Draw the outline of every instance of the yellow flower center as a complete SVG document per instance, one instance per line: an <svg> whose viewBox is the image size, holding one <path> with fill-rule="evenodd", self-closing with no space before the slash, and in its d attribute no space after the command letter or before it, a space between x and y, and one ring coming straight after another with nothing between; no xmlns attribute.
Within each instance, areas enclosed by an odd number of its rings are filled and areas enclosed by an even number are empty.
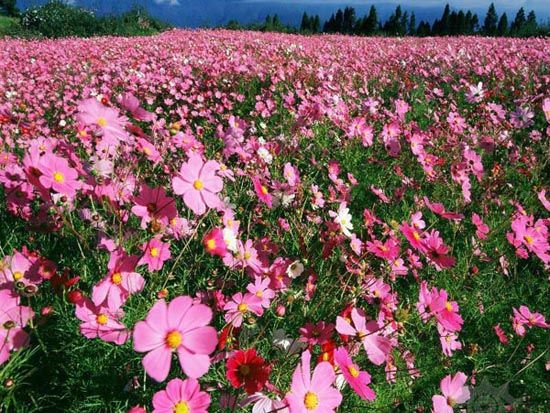
<svg viewBox="0 0 550 413"><path fill-rule="evenodd" d="M319 401L318 397L315 393L311 392L307 392L304 398L304 404L306 408L306 409L311 410L316 409L319 403Z"/></svg>
<svg viewBox="0 0 550 413"><path fill-rule="evenodd" d="M359 339L362 339L368 335L364 332L358 332L358 334L357 335Z"/></svg>
<svg viewBox="0 0 550 413"><path fill-rule="evenodd" d="M240 303L237 308L239 312L244 313L247 311L248 307L249 306L245 303Z"/></svg>
<svg viewBox="0 0 550 413"><path fill-rule="evenodd" d="M239 371L242 376L248 376L246 375L250 374L250 367L248 365L244 364L240 366L239 367Z"/></svg>
<svg viewBox="0 0 550 413"><path fill-rule="evenodd" d="M244 258L245 260L249 260L251 257L251 253L248 251L247 250L244 254Z"/></svg>
<svg viewBox="0 0 550 413"><path fill-rule="evenodd" d="M352 365L351 364L348 368L348 370L351 376L355 378L359 376L359 371Z"/></svg>
<svg viewBox="0 0 550 413"><path fill-rule="evenodd" d="M324 361L328 361L330 357L329 353L325 352L322 355L322 360Z"/></svg>
<svg viewBox="0 0 550 413"><path fill-rule="evenodd" d="M174 405L173 412L174 413L189 413L190 411L189 407L187 402L183 401L180 401Z"/></svg>
<svg viewBox="0 0 550 413"><path fill-rule="evenodd" d="M421 238L418 232L417 231L413 231L413 235L412 233L414 239L417 241L419 241Z"/></svg>
<svg viewBox="0 0 550 413"><path fill-rule="evenodd" d="M99 117L97 120L97 124L102 127L108 126L107 125L107 120L103 117Z"/></svg>
<svg viewBox="0 0 550 413"><path fill-rule="evenodd" d="M151 149L147 147L145 147L144 146L143 151L146 155L151 155L152 153Z"/></svg>
<svg viewBox="0 0 550 413"><path fill-rule="evenodd" d="M216 247L216 241L214 239L210 239L206 241L206 246L208 250L214 250Z"/></svg>
<svg viewBox="0 0 550 413"><path fill-rule="evenodd" d="M265 195L268 193L268 189L264 186L262 184L261 188L261 192L264 196Z"/></svg>
<svg viewBox="0 0 550 413"><path fill-rule="evenodd" d="M23 279L23 273L19 271L15 271L14 273L13 271L13 277L15 281L17 281L21 279L22 277Z"/></svg>
<svg viewBox="0 0 550 413"><path fill-rule="evenodd" d="M97 315L96 320L99 325L103 325L107 324L108 320L108 316L104 314L100 313L102 314Z"/></svg>
<svg viewBox="0 0 550 413"><path fill-rule="evenodd" d="M111 280L113 284L117 285L121 284L122 280L122 274L119 272L117 272L112 275Z"/></svg>
<svg viewBox="0 0 550 413"><path fill-rule="evenodd" d="M263 298L263 291L260 290L256 292L256 296L261 298L262 296Z"/></svg>
<svg viewBox="0 0 550 413"><path fill-rule="evenodd" d="M447 311L452 311L452 304L450 302L446 302L445 307Z"/></svg>
<svg viewBox="0 0 550 413"><path fill-rule="evenodd" d="M53 174L53 178L55 182L59 183L63 183L65 180L65 179L64 175L60 172L56 172Z"/></svg>
<svg viewBox="0 0 550 413"><path fill-rule="evenodd" d="M380 292L377 288L373 293L374 297L378 297L380 296Z"/></svg>
<svg viewBox="0 0 550 413"><path fill-rule="evenodd" d="M524 236L524 238L527 244L532 245L534 241L532 237L528 235Z"/></svg>
<svg viewBox="0 0 550 413"><path fill-rule="evenodd" d="M177 331L173 331L169 333L168 333L165 339L165 342L167 346L173 349L174 349L178 348L181 344L182 342L182 338L181 334Z"/></svg>
<svg viewBox="0 0 550 413"><path fill-rule="evenodd" d="M450 407L454 407L456 405L456 401L453 398L449 397L447 398L447 402Z"/></svg>
<svg viewBox="0 0 550 413"><path fill-rule="evenodd" d="M200 180L195 180L193 184L193 187L197 190L202 190L204 187L204 185L202 181Z"/></svg>
<svg viewBox="0 0 550 413"><path fill-rule="evenodd" d="M153 257L157 257L159 254L159 249L156 247L152 247L150 251L150 255Z"/></svg>

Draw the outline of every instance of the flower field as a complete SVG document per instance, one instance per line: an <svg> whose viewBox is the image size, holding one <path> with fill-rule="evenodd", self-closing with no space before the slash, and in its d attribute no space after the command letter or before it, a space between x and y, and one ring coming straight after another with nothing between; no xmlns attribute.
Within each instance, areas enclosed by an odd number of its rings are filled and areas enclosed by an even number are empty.
<svg viewBox="0 0 550 413"><path fill-rule="evenodd" d="M282 413L375 412L550 412L550 346L546 316L550 316L550 39L428 38L372 38L267 34L251 32L173 30L154 37L0 41L0 412L142 412L173 413L227 412Z"/></svg>

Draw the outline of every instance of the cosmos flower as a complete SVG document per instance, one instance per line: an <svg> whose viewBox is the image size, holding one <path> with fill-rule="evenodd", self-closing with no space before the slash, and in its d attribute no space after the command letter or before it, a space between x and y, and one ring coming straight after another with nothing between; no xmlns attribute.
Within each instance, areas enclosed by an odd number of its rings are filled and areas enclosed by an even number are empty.
<svg viewBox="0 0 550 413"><path fill-rule="evenodd" d="M207 208L216 208L221 205L221 200L217 194L223 189L223 180L215 174L219 168L218 162L211 160L204 162L199 154L193 154L186 163L182 165L180 171L172 179L172 185L174 192L178 195L182 195L184 203L188 207L197 215L202 215L206 212Z"/></svg>
<svg viewBox="0 0 550 413"><path fill-rule="evenodd" d="M199 378L208 371L210 364L210 354L215 350L217 343L217 333L215 329L208 325L212 318L212 312L208 306L201 304L194 304L192 299L187 296L178 296L168 304L162 299L155 303L144 320L136 323L133 334L135 351L148 353L141 361L147 374L158 382L164 381L168 375L173 353L177 353L180 365L184 373L191 378Z"/></svg>
<svg viewBox="0 0 550 413"><path fill-rule="evenodd" d="M342 400L342 396L338 390L333 385L336 377L333 369L330 363L326 362L319 363L315 368L312 376L310 368L311 354L307 350L302 353L301 362L296 369L292 377L291 390L286 396L289 407L291 413L332 413L340 404Z"/></svg>
<svg viewBox="0 0 550 413"><path fill-rule="evenodd" d="M443 395L436 395L432 397L434 413L453 413L453 407L459 404L466 402L470 397L470 392L467 386L465 385L467 377L463 372L458 372L453 376L449 375L442 379L440 386L441 391Z"/></svg>
<svg viewBox="0 0 550 413"><path fill-rule="evenodd" d="M371 381L371 377L369 373L365 371L361 371L359 367L355 364L344 347L340 347L334 351L334 359L336 364L342 373L345 379L352 388L362 399L371 401L375 399L376 396L373 390L368 386Z"/></svg>
<svg viewBox="0 0 550 413"><path fill-rule="evenodd" d="M264 359L257 354L255 349L250 349L246 350L238 350L233 353L226 362L226 377L234 388L239 388L244 386L245 391L249 394L261 391L265 385L269 377L272 368L266 363Z"/></svg>
<svg viewBox="0 0 550 413"><path fill-rule="evenodd" d="M167 384L166 389L158 392L153 396L153 413L207 413L211 400L210 395L200 389L199 382L194 378L188 378L184 380L177 378L170 380Z"/></svg>

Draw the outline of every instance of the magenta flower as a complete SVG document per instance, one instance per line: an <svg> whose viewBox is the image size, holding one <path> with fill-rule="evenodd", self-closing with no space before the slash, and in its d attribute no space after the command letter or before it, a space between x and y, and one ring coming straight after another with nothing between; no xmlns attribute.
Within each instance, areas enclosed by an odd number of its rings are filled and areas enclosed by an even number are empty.
<svg viewBox="0 0 550 413"><path fill-rule="evenodd" d="M163 267L165 261L171 257L170 248L169 250L170 244L162 242L159 237L155 237L142 245L143 256L141 258L138 263L138 265L142 265L147 264L150 272L154 271L159 270Z"/></svg>
<svg viewBox="0 0 550 413"><path fill-rule="evenodd" d="M159 382L165 380L169 373L172 357L172 353L176 352L182 369L187 376L194 378L200 377L206 373L210 365L210 359L209 354L215 350L217 343L217 334L215 328L208 326L212 318L212 312L208 306L201 304L194 304L192 299L187 296L178 296L167 305L164 300L158 300L148 313L145 321L139 321L135 326L133 335L135 351L149 353L143 358L142 363L148 375Z"/></svg>
<svg viewBox="0 0 550 413"><path fill-rule="evenodd" d="M344 347L340 347L334 351L334 360L336 364L340 369L345 379L352 388L362 399L372 401L377 397L374 392L368 385L371 381L371 377L369 373L365 371L360 371L359 367L355 364Z"/></svg>
<svg viewBox="0 0 550 413"><path fill-rule="evenodd" d="M125 141L129 139L129 135L124 128L129 119L120 115L119 110L105 106L99 102L94 98L90 98L79 102L77 118L79 123L92 128L107 141L114 145L118 144L119 141Z"/></svg>
<svg viewBox="0 0 550 413"><path fill-rule="evenodd" d="M33 315L33 310L29 307L19 305L19 297L14 294L11 290L5 289L0 289L0 366L8 360L11 351L25 347L29 341L28 335L23 329Z"/></svg>
<svg viewBox="0 0 550 413"><path fill-rule="evenodd" d="M77 190L82 186L78 180L78 172L74 169L70 167L68 161L51 153L48 153L41 157L38 166L40 172L39 183L45 188L51 189L58 193L66 195L72 198L75 196Z"/></svg>
<svg viewBox="0 0 550 413"><path fill-rule="evenodd" d="M262 183L260 178L256 176L252 178L253 185L255 192L259 199L263 202L270 208L272 208L272 196L269 192L268 187L263 184Z"/></svg>
<svg viewBox="0 0 550 413"><path fill-rule="evenodd" d="M138 256L129 256L123 251L119 249L112 253L108 264L109 274L93 288L92 299L95 305L101 305L106 299L109 308L117 308L121 306L131 294L134 294L142 290L145 282L143 278L140 274L135 272L135 268L138 260Z"/></svg>
<svg viewBox="0 0 550 413"><path fill-rule="evenodd" d="M176 378L169 381L165 389L154 394L152 402L154 408L153 413L207 413L211 400L209 394L201 390L198 382L195 378L190 378L183 380Z"/></svg>
<svg viewBox="0 0 550 413"><path fill-rule="evenodd" d="M216 208L220 206L221 202L217 194L223 189L223 180L215 174L219 168L218 162L210 160L205 163L199 154L193 154L188 161L181 166L180 172L173 177L172 182L172 186L175 193L183 196L184 203L188 207L197 215L201 215L205 213L207 208Z"/></svg>
<svg viewBox="0 0 550 413"><path fill-rule="evenodd" d="M119 345L124 344L129 337L129 333L125 326L118 320L123 316L123 312L118 308L113 308L101 305L97 307L90 299L86 298L76 304L75 314L78 319L82 321L80 328L81 333L88 339L97 338L107 342L112 342Z"/></svg>
<svg viewBox="0 0 550 413"><path fill-rule="evenodd" d="M154 220L164 225L162 226L167 226L171 220L177 216L177 211L174 199L167 196L165 191L162 187L154 188L149 187L147 184L143 184L139 195L133 199L135 204L132 208L132 212L137 216L141 218L141 228L145 229L148 223Z"/></svg>
<svg viewBox="0 0 550 413"><path fill-rule="evenodd" d="M543 328L550 328L550 324L546 323L545 318L542 314L535 312L531 312L528 307L522 305L519 309L513 308L513 314L514 314L512 322L515 332L520 336L524 336L526 331L525 326L531 328L535 326Z"/></svg>
<svg viewBox="0 0 550 413"><path fill-rule="evenodd" d="M350 336L357 336L362 343L365 350L370 361L377 365L384 364L391 349L391 343L389 339L380 334L380 329L376 321L371 321L367 322L365 316L354 307L351 312L351 316L354 326L346 319L340 316L337 317L336 328L339 334Z"/></svg>
<svg viewBox="0 0 550 413"><path fill-rule="evenodd" d="M335 373L330 363L326 362L322 362L318 364L311 375L310 365L311 357L310 352L306 350L302 354L301 364L298 365L293 375L290 392L285 396L288 403L290 412L295 413L332 413L339 406L342 400L342 395L333 385L335 378Z"/></svg>
<svg viewBox="0 0 550 413"><path fill-rule="evenodd" d="M441 380L440 388L443 395L436 395L432 397L434 413L453 413L453 406L466 402L470 397L470 392L467 386L465 385L467 377L463 372L458 372L453 378L450 374Z"/></svg>

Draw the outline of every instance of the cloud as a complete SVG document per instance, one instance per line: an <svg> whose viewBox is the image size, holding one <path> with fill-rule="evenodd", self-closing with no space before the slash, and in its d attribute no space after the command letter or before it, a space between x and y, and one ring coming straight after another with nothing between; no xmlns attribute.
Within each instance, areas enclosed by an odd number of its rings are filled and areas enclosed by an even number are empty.
<svg viewBox="0 0 550 413"><path fill-rule="evenodd" d="M176 6L180 4L179 1L180 0L154 0L155 3L161 5Z"/></svg>

